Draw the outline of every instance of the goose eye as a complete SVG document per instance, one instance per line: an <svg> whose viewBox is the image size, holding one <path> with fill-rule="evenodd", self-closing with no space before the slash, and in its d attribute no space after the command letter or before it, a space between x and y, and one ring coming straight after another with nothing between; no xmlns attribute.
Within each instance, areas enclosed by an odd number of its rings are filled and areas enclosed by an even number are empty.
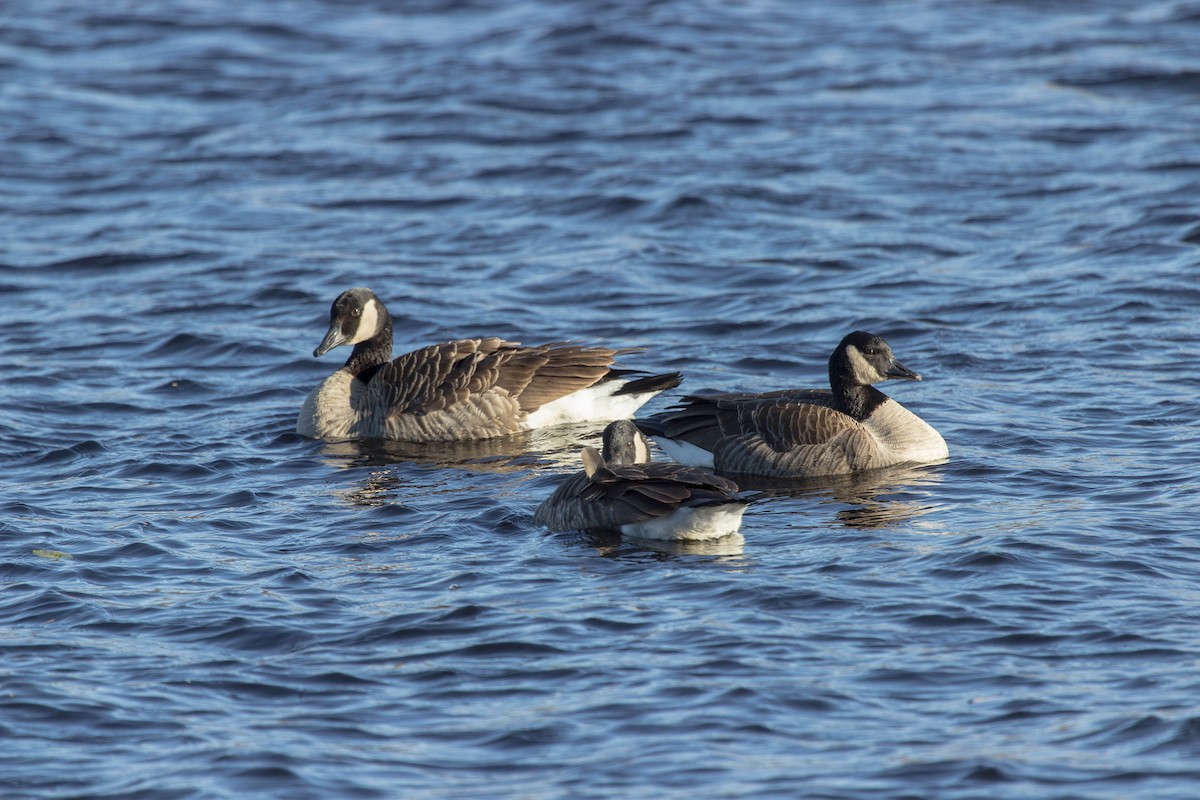
<svg viewBox="0 0 1200 800"><path fill-rule="evenodd" d="M356 308L351 311L351 315L354 317L358 317L361 316L361 310L357 308Z"/></svg>
<svg viewBox="0 0 1200 800"><path fill-rule="evenodd" d="M867 347L863 349L863 353L868 356L873 356L877 354L877 349L872 347Z"/></svg>

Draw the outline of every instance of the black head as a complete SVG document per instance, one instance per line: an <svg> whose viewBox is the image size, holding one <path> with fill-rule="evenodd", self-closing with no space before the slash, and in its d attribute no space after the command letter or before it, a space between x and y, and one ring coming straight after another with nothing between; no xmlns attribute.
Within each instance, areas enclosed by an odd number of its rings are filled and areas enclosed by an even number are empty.
<svg viewBox="0 0 1200 800"><path fill-rule="evenodd" d="M613 421L605 428L602 436L603 448L603 457L606 463L620 465L627 465L650 462L649 442L632 421L627 419Z"/></svg>
<svg viewBox="0 0 1200 800"><path fill-rule="evenodd" d="M921 376L896 360L889 345L882 337L862 331L856 331L843 338L831 357L829 365L831 383L844 383L863 386L894 379L921 380Z"/></svg>
<svg viewBox="0 0 1200 800"><path fill-rule="evenodd" d="M330 309L330 328L320 344L314 351L314 356L319 357L335 347L346 344L356 344L373 338L385 328L389 321L388 313L380 300L370 289L357 287L345 291L336 298Z"/></svg>

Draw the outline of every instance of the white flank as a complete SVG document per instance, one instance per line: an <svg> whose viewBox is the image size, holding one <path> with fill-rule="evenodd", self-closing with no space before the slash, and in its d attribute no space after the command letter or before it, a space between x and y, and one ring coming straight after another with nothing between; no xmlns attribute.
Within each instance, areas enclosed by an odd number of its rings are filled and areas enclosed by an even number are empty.
<svg viewBox="0 0 1200 800"><path fill-rule="evenodd" d="M296 433L309 438L329 440L350 438L349 433L356 420L353 402L357 382L345 369L338 369L309 392L303 404L297 422Z"/></svg>
<svg viewBox="0 0 1200 800"><path fill-rule="evenodd" d="M741 503L726 503L718 505L680 508L662 517L648 521L620 526L622 535L635 539L686 541L700 541L720 538L731 535L739 530L746 505Z"/></svg>
<svg viewBox="0 0 1200 800"><path fill-rule="evenodd" d="M316 404L320 386L311 390L304 401L297 420L296 433L302 436L310 438L317 438L316 427Z"/></svg>
<svg viewBox="0 0 1200 800"><path fill-rule="evenodd" d="M890 463L912 462L917 463L932 463L946 459L949 455L945 440L934 428L893 399L889 399L874 412L863 424L875 439L881 450L890 457Z"/></svg>
<svg viewBox="0 0 1200 800"><path fill-rule="evenodd" d="M659 446L668 457L668 460L689 466L713 469L714 464L713 453L690 443L679 441L657 436L649 437Z"/></svg>
<svg viewBox="0 0 1200 800"><path fill-rule="evenodd" d="M611 381L600 385L580 390L543 405L536 411L529 414L524 423L525 429L534 429L563 424L590 421L604 421L629 418L646 402L658 392L634 394L613 395L625 382Z"/></svg>

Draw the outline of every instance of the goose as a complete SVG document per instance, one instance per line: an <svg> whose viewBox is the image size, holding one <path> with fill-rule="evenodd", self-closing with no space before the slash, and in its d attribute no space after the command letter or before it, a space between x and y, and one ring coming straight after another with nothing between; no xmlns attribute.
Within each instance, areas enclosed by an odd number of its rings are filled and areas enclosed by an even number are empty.
<svg viewBox="0 0 1200 800"><path fill-rule="evenodd" d="M732 475L760 478L804 478L846 474L903 464L925 464L947 459L949 450L942 436L930 425L871 385L890 379L922 380L919 374L898 363L884 338L857 330L843 338L828 360L830 390L788 389L758 394L716 393L687 396L680 403L656 415L638 421L638 427L678 461Z"/></svg>
<svg viewBox="0 0 1200 800"><path fill-rule="evenodd" d="M584 446L581 455L585 469L566 478L535 512L534 523L554 531L578 530L615 531L628 538L661 541L708 541L737 533L748 501L739 495L734 481L679 463L649 462L649 442L630 419L610 422L603 432L603 454Z"/></svg>
<svg viewBox="0 0 1200 800"><path fill-rule="evenodd" d="M496 337L465 339L428 346L392 359L393 334L392 319L383 303L369 288L355 287L342 292L331 305L329 330L313 353L316 358L341 345L354 345L347 362L314 388L303 403L296 425L297 434L319 440L382 439L421 443L485 439L558 424L628 417L653 396L680 383L679 372L653 375L613 367L615 357L633 351L560 342L528 347Z"/></svg>

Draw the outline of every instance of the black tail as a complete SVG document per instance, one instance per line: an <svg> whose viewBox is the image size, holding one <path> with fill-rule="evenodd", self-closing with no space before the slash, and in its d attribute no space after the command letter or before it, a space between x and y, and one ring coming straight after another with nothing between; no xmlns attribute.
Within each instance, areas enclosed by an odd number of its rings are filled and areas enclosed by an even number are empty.
<svg viewBox="0 0 1200 800"><path fill-rule="evenodd" d="M681 373L677 372L658 375L652 375L631 380L617 391L613 395L636 394L659 392L678 386L682 381Z"/></svg>
<svg viewBox="0 0 1200 800"><path fill-rule="evenodd" d="M665 436L665 422L656 416L642 418L633 420L635 426L639 429L641 433L647 436Z"/></svg>

